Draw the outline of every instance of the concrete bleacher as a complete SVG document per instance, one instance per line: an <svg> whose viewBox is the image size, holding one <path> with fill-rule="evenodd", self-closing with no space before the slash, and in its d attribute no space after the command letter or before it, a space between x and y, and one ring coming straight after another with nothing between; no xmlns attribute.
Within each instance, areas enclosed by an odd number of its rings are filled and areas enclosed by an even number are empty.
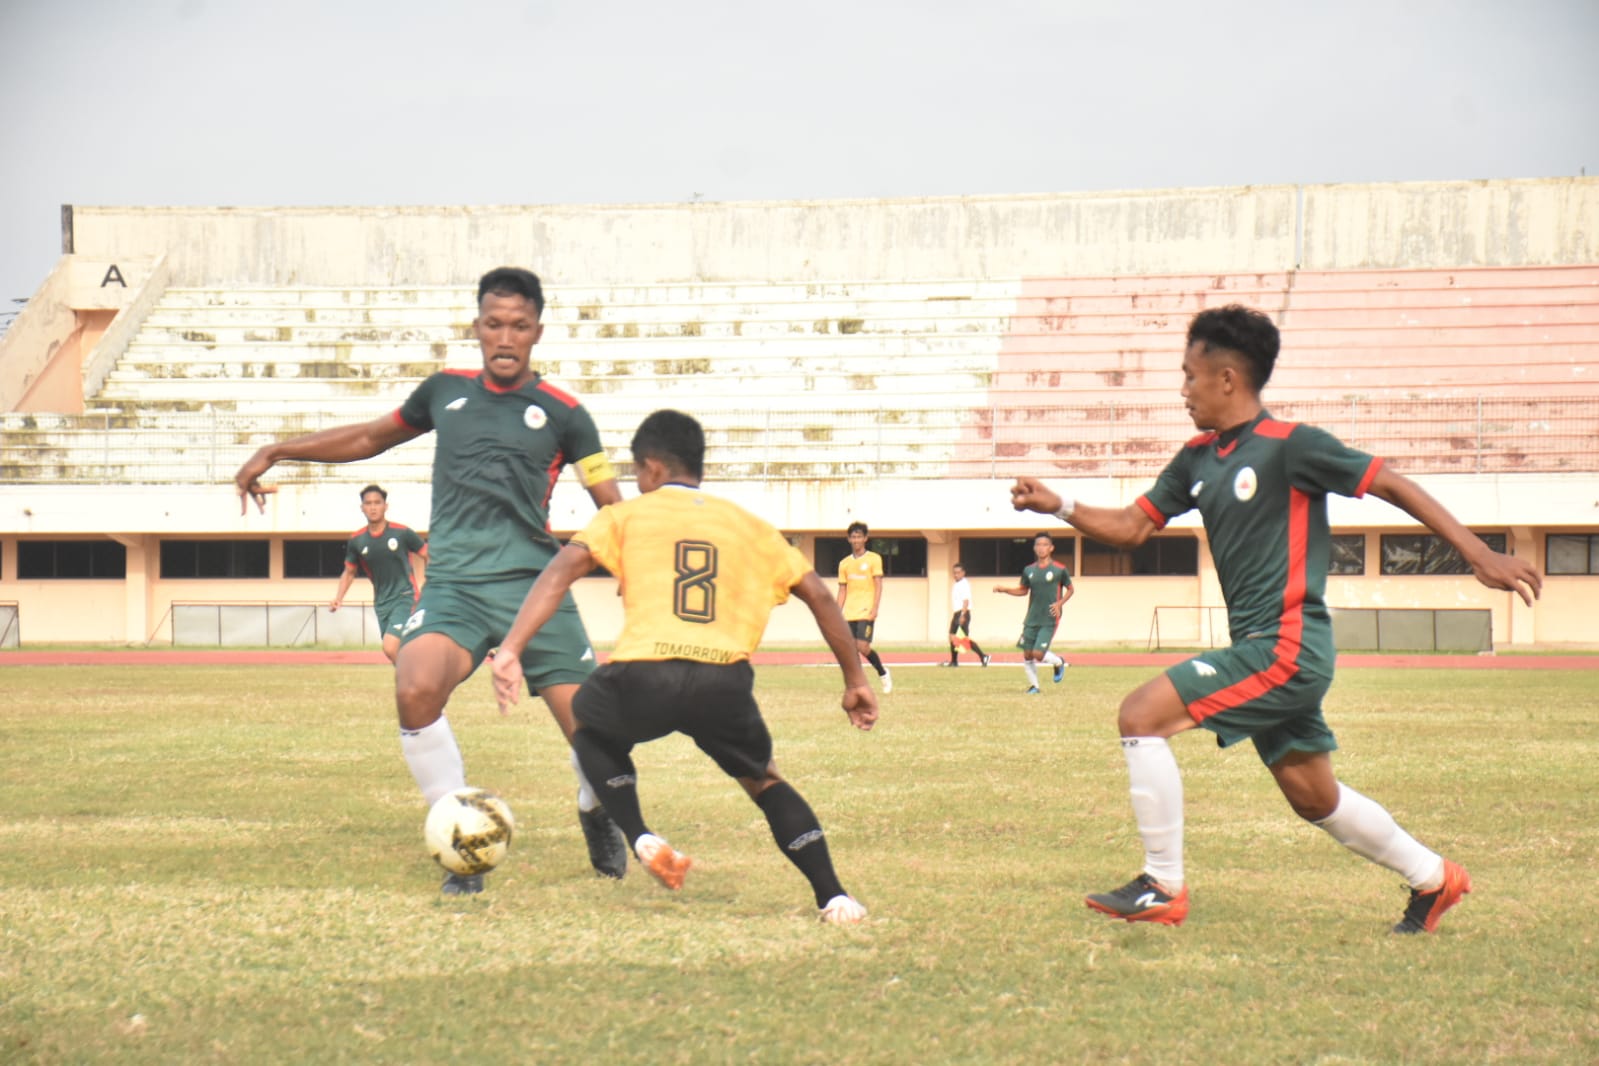
<svg viewBox="0 0 1599 1066"><path fill-rule="evenodd" d="M1417 470L1555 470L1591 467L1599 450L1599 266L1473 270L1339 271L923 282L573 286L551 291L535 361L551 379L583 397L609 441L625 440L641 414L669 403L695 410L706 423L717 476L772 479L878 475L900 477L1126 474L1156 471L1192 429L1180 406L1180 360L1188 319L1198 310L1238 301L1270 312L1283 330L1283 353L1266 398L1278 416L1320 422L1359 446L1402 458ZM6 470L12 478L145 481L218 479L266 440L382 414L437 369L481 366L471 328L475 291L465 287L167 289L81 416L1 416L8 435ZM421 472L431 451L418 442L383 460L401 476ZM324 469L306 463L294 477L323 477Z"/></svg>

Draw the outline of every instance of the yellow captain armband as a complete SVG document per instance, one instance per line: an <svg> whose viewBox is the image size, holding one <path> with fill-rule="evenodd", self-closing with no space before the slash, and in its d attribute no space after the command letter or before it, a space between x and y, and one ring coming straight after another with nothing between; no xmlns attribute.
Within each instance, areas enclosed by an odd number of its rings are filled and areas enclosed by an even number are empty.
<svg viewBox="0 0 1599 1066"><path fill-rule="evenodd" d="M608 480L615 480L618 475L604 452L600 452L577 460L575 464L580 479L585 487L591 487Z"/></svg>

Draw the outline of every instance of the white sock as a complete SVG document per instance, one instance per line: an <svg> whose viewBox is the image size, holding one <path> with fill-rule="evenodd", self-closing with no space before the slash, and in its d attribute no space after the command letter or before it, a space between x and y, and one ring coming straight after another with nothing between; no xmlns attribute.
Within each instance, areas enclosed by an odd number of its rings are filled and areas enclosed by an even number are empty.
<svg viewBox="0 0 1599 1066"><path fill-rule="evenodd" d="M576 752L574 749L571 753L571 762L579 787L577 803L580 811L589 812L601 805L582 769Z"/></svg>
<svg viewBox="0 0 1599 1066"><path fill-rule="evenodd" d="M1047 651L1043 657L1042 662L1047 665L1052 666L1060 665L1064 660L1057 654L1052 651Z"/></svg>
<svg viewBox="0 0 1599 1066"><path fill-rule="evenodd" d="M436 721L419 730L401 730L400 737L402 752L416 782L429 806L451 791L465 786L464 761L446 716L441 715Z"/></svg>
<svg viewBox="0 0 1599 1066"><path fill-rule="evenodd" d="M1401 828L1386 809L1376 802L1339 782L1339 803L1332 814L1314 823L1351 851L1400 875L1411 887L1425 891L1434 889L1442 882L1443 858L1422 845Z"/></svg>
<svg viewBox="0 0 1599 1066"><path fill-rule="evenodd" d="M1131 802L1146 852L1144 871L1170 890L1180 889L1184 883L1183 848L1183 786L1174 755L1165 739L1158 737L1123 737L1121 743L1128 768Z"/></svg>
<svg viewBox="0 0 1599 1066"><path fill-rule="evenodd" d="M1036 666L1034 661L1030 659L1024 659L1022 664L1027 677L1030 683L1033 687L1037 687L1037 683L1038 679Z"/></svg>

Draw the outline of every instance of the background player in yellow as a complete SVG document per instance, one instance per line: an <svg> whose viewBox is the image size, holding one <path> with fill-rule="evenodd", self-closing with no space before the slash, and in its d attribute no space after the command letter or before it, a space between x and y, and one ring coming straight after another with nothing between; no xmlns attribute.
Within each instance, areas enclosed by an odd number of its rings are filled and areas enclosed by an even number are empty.
<svg viewBox="0 0 1599 1066"><path fill-rule="evenodd" d="M870 730L878 710L843 617L816 572L774 527L738 506L700 490L705 438L698 422L682 412L663 410L646 417L631 441L640 497L605 508L566 545L536 581L493 661L495 688L503 712L520 697L519 652L554 613L571 584L600 564L620 580L625 616L623 629L611 658L584 682L573 703L578 726L573 743L583 768L643 865L670 890L680 888L691 861L647 828L640 809L631 751L634 745L681 731L741 785L763 813L780 850L808 879L823 922L859 922L867 912L839 883L821 826L804 798L777 772L771 738L754 698L750 655L759 643L772 609L794 594L809 607L844 676L842 706L854 727Z"/></svg>
<svg viewBox="0 0 1599 1066"><path fill-rule="evenodd" d="M859 654L865 657L879 675L884 693L892 692L892 677L871 645L882 594L884 570L881 555L866 549L869 533L866 524L856 521L847 528L847 538L852 553L839 563L837 601L848 624Z"/></svg>

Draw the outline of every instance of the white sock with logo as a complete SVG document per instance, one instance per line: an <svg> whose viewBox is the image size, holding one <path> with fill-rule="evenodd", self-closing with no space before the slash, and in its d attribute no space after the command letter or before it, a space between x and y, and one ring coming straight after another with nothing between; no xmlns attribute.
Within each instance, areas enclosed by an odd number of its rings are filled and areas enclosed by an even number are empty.
<svg viewBox="0 0 1599 1066"><path fill-rule="evenodd" d="M465 786L464 761L446 716L442 715L434 722L418 730L401 730L400 737L402 752L416 782L429 806L451 791Z"/></svg>
<svg viewBox="0 0 1599 1066"><path fill-rule="evenodd" d="M1022 665L1032 688L1037 686L1038 679L1036 666L1033 660L1024 658Z"/></svg>
<svg viewBox="0 0 1599 1066"><path fill-rule="evenodd" d="M1183 786L1174 755L1165 739L1160 737L1122 737L1121 742L1128 768L1131 803L1146 852L1144 871L1174 893L1184 885L1183 846Z"/></svg>
<svg viewBox="0 0 1599 1066"><path fill-rule="evenodd" d="M1338 804L1332 814L1314 823L1351 851L1400 875L1411 887L1424 891L1435 889L1442 881L1443 859L1409 835L1380 804L1340 783Z"/></svg>
<svg viewBox="0 0 1599 1066"><path fill-rule="evenodd" d="M581 812L590 812L601 805L582 769L576 750L571 750L571 763L579 786L578 797L578 806Z"/></svg>

